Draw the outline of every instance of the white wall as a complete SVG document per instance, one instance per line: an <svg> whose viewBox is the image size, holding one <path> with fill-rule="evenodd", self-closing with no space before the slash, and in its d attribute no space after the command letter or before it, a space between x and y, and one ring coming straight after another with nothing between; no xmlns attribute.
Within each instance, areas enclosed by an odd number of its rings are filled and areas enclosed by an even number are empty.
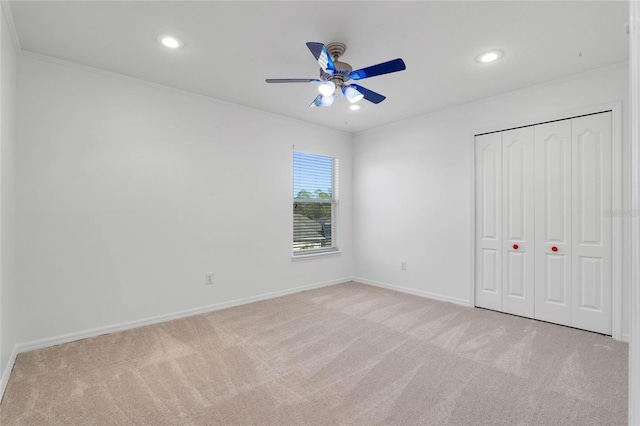
<svg viewBox="0 0 640 426"><path fill-rule="evenodd" d="M18 62L18 129L17 174L19 243L17 249L19 322L19 342L43 344L90 330L302 286L347 280L352 276L351 213L352 139L350 135L242 107L23 54ZM341 160L340 187L344 200L341 204L340 243L343 254L292 262L291 254L292 218L292 144L304 151L338 155ZM215 285L204 286L205 272L213 272Z"/></svg>
<svg viewBox="0 0 640 426"><path fill-rule="evenodd" d="M470 291L473 280L471 238L473 215L472 207L473 133L481 129L498 130L514 124L534 123L557 114L561 117L566 113L586 107L617 101L623 101L624 209L629 208L628 64L625 63L494 97L482 101L445 110L358 134L354 143L354 240L354 276L366 282L403 287L409 291L464 304L471 304ZM623 336L628 336L629 257L625 261L623 277ZM624 234L623 253L629 253L629 216L624 218ZM407 271L400 271L400 261L407 261Z"/></svg>
<svg viewBox="0 0 640 426"><path fill-rule="evenodd" d="M0 399L13 364L12 355L16 343L17 323L15 255L15 195L14 172L14 153L16 141L15 133L16 111L16 54L5 16L4 11L0 7L0 25L1 29L0 36L0 174L0 379Z"/></svg>

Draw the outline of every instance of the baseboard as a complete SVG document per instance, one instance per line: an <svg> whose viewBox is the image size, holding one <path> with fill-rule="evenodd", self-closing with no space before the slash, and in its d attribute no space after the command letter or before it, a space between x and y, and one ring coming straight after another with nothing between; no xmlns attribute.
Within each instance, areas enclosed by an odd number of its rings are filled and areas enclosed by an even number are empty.
<svg viewBox="0 0 640 426"><path fill-rule="evenodd" d="M349 282L351 278L339 279L297 287L289 289L252 296L176 312L133 321L120 323L108 326L101 327L33 341L20 343L14 348L14 352L19 353L44 348L101 335L149 325L209 312L288 295L304 291Z"/></svg>
<svg viewBox="0 0 640 426"><path fill-rule="evenodd" d="M629 343L630 341L630 335L628 333L624 333L620 335L620 337L619 341Z"/></svg>
<svg viewBox="0 0 640 426"><path fill-rule="evenodd" d="M455 298L447 296L428 292L386 283L371 280L355 277L351 280L365 284L405 293L427 298L450 303L467 307L472 307L472 304L468 300Z"/></svg>
<svg viewBox="0 0 640 426"><path fill-rule="evenodd" d="M0 381L0 402L2 401L5 391L7 387L10 376L16 361L17 354L19 353L18 346L14 345L13 349L8 362L1 376Z"/></svg>

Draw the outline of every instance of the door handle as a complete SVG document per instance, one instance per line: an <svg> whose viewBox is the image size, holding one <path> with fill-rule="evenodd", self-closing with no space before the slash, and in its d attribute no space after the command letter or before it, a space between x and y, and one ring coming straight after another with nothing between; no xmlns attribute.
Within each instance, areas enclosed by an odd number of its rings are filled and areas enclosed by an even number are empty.
<svg viewBox="0 0 640 426"><path fill-rule="evenodd" d="M558 250L559 249L555 246L554 246L550 249L554 252L557 252Z"/></svg>
<svg viewBox="0 0 640 426"><path fill-rule="evenodd" d="M513 247L514 250L517 250L519 248L518 244L514 244Z"/></svg>

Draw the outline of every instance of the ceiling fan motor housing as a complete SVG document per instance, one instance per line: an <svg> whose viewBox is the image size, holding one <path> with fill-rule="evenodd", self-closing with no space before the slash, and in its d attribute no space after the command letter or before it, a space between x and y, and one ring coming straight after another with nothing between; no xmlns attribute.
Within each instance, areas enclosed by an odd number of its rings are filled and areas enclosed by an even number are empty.
<svg viewBox="0 0 640 426"><path fill-rule="evenodd" d="M333 61L336 70L333 75L326 72L320 69L320 78L324 81L333 81L337 87L343 88L345 80L348 80L349 73L352 71L352 67L347 63L336 60L346 52L346 45L338 42L333 42L326 45L327 50Z"/></svg>

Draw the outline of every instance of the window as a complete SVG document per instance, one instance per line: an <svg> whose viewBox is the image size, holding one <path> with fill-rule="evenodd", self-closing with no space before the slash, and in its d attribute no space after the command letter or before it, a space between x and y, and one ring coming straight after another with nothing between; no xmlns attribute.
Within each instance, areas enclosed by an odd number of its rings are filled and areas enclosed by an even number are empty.
<svg viewBox="0 0 640 426"><path fill-rule="evenodd" d="M338 160L330 157L298 152L294 152L293 157L293 249L294 255L317 253L337 250L335 227L337 211L337 192Z"/></svg>

